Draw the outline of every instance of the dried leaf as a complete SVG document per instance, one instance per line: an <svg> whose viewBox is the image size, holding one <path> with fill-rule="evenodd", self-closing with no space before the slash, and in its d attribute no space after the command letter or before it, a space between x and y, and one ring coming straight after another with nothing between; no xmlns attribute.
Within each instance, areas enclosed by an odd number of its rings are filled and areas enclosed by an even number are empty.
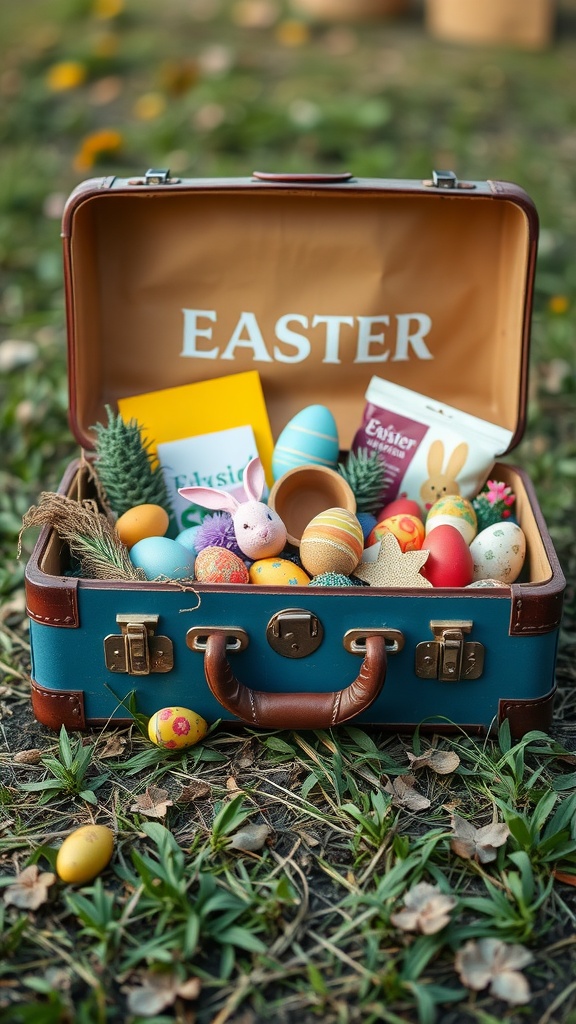
<svg viewBox="0 0 576 1024"><path fill-rule="evenodd" d="M15 754L13 759L15 763L35 765L39 763L43 755L41 750L37 748L32 748L20 751Z"/></svg>
<svg viewBox="0 0 576 1024"><path fill-rule="evenodd" d="M462 858L474 860L484 864L495 860L497 855L497 848L504 845L510 833L508 826L503 823L495 822L477 829L469 822L456 813L453 813L451 820L454 836L451 842L451 850Z"/></svg>
<svg viewBox="0 0 576 1024"><path fill-rule="evenodd" d="M385 791L392 795L392 805L414 811L426 810L430 805L430 800L426 797L416 791L415 786L416 778L412 775L407 775L403 776L399 776L391 782L389 780L384 787Z"/></svg>
<svg viewBox="0 0 576 1024"><path fill-rule="evenodd" d="M453 773L460 766L460 757L453 751L438 750L434 748L430 748L423 754L418 756L409 751L407 753L410 763L411 769L416 770L425 767L429 768L436 773L441 775Z"/></svg>
<svg viewBox="0 0 576 1024"><path fill-rule="evenodd" d="M172 806L173 802L168 797L168 791L155 786L151 786L146 789L145 793L136 798L136 802L131 806L130 810L144 815L151 818L162 818L166 816L168 807Z"/></svg>
<svg viewBox="0 0 576 1024"><path fill-rule="evenodd" d="M208 797L211 792L211 788L209 784L205 782L192 780L188 785L182 787L181 793L179 798L179 802L188 803Z"/></svg>
<svg viewBox="0 0 576 1024"><path fill-rule="evenodd" d="M236 793L242 792L237 783L235 777L231 776L226 779L226 788L229 792Z"/></svg>
<svg viewBox="0 0 576 1024"><path fill-rule="evenodd" d="M455 966L463 985L475 991L479 991L489 986L490 994L513 1005L526 1004L530 998L530 991L527 981L519 971L533 961L532 954L522 945L508 945L498 939L485 938L477 941L472 940L467 943L456 953Z"/></svg>
<svg viewBox="0 0 576 1024"><path fill-rule="evenodd" d="M576 875L558 870L553 870L552 874L554 878L558 881L571 886L576 887Z"/></svg>
<svg viewBox="0 0 576 1024"><path fill-rule="evenodd" d="M102 748L98 752L98 757L102 759L109 758L115 758L122 755L126 742L126 738L116 733L114 733L106 739L106 741Z"/></svg>
<svg viewBox="0 0 576 1024"><path fill-rule="evenodd" d="M406 895L403 909L391 916L390 920L394 925L402 930L412 932L420 932L427 935L435 934L447 925L450 919L450 912L456 905L457 901L455 897L441 893L438 887L425 882L421 882L415 885Z"/></svg>
<svg viewBox="0 0 576 1024"><path fill-rule="evenodd" d="M142 985L128 991L128 1007L133 1014L145 1017L153 1017L174 1004L178 997L187 1000L197 999L201 990L201 982L196 976L182 983L176 974L169 973L149 972L145 977Z"/></svg>
<svg viewBox="0 0 576 1024"><path fill-rule="evenodd" d="M4 901L21 909L36 910L48 900L48 890L56 880L56 875L50 872L41 872L37 865L31 865L22 871L6 890L4 894Z"/></svg>
<svg viewBox="0 0 576 1024"><path fill-rule="evenodd" d="M266 824L249 824L233 834L229 843L229 849L234 849L249 852L254 852L260 850L264 845L271 832L270 827Z"/></svg>

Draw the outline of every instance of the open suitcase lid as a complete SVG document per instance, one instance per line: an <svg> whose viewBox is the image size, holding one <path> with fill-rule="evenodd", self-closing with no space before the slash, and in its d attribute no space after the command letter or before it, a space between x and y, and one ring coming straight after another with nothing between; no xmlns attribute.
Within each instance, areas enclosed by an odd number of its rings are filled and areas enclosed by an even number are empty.
<svg viewBox="0 0 576 1024"><path fill-rule="evenodd" d="M319 402L329 406L337 421L341 448L348 448L361 419L367 385L375 374L505 428L510 434L509 451L520 439L525 425L529 339L538 225L534 204L520 187L504 182L461 182L439 171L430 182L354 178L348 175L255 175L250 179L171 179L168 172L151 172L137 179L104 178L84 182L70 195L63 221L69 355L70 420L73 433L83 448L93 447L92 425L105 419L104 407L128 396L250 370L259 371L274 438L298 410Z"/></svg>

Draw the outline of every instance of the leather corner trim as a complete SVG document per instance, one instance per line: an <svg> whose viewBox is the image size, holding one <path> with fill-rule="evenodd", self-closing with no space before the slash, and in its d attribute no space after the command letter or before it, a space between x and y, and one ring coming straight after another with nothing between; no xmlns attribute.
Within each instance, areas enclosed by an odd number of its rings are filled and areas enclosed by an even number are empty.
<svg viewBox="0 0 576 1024"><path fill-rule="evenodd" d="M42 724L53 730L59 730L63 724L68 729L86 729L83 691L63 690L51 690L41 686L35 680L31 680L31 701L35 718Z"/></svg>
<svg viewBox="0 0 576 1024"><path fill-rule="evenodd" d="M77 596L78 580L74 578L50 577L39 573L27 573L25 584L27 611L29 617L39 624L63 628L78 628L80 623Z"/></svg>
<svg viewBox="0 0 576 1024"><path fill-rule="evenodd" d="M528 732L535 730L546 732L551 728L556 687L540 698L522 700L514 699L502 699L499 702L498 717L499 723L506 719L510 725L511 734L514 739L520 739Z"/></svg>

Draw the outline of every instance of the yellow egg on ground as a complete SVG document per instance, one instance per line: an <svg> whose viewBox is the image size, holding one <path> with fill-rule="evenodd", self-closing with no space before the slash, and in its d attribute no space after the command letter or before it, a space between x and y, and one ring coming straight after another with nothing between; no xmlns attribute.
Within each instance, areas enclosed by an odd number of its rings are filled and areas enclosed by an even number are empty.
<svg viewBox="0 0 576 1024"><path fill-rule="evenodd" d="M204 737L208 730L208 724L202 717L192 710L176 706L161 709L153 714L148 723L148 734L152 743L167 749L179 749L194 745Z"/></svg>
<svg viewBox="0 0 576 1024"><path fill-rule="evenodd" d="M123 515L118 518L115 529L122 542L129 548L133 547L136 543L145 538L152 537L161 537L165 535L169 524L169 517L164 508L155 504L141 504L128 509Z"/></svg>
<svg viewBox="0 0 576 1024"><path fill-rule="evenodd" d="M114 845L114 837L111 829L106 826L90 824L79 828L72 832L64 841L58 852L56 862L56 872L62 881L74 884L83 884L92 880L105 868L111 859Z"/></svg>
<svg viewBox="0 0 576 1024"><path fill-rule="evenodd" d="M304 570L290 560L277 557L270 557L254 561L249 570L250 582L257 585L282 586L308 586L310 578Z"/></svg>

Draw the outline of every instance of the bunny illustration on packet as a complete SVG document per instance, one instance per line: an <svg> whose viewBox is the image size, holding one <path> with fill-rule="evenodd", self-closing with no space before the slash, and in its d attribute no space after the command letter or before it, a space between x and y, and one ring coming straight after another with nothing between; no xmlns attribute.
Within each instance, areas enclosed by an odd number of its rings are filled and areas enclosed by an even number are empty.
<svg viewBox="0 0 576 1024"><path fill-rule="evenodd" d="M385 461L391 481L383 497L383 505L402 495L416 501L427 511L440 496L457 493L471 500L481 489L497 457L506 451L512 437L511 431L378 377L373 377L366 392L366 403L362 422L353 439L352 451L356 452L361 448L378 451Z"/></svg>

